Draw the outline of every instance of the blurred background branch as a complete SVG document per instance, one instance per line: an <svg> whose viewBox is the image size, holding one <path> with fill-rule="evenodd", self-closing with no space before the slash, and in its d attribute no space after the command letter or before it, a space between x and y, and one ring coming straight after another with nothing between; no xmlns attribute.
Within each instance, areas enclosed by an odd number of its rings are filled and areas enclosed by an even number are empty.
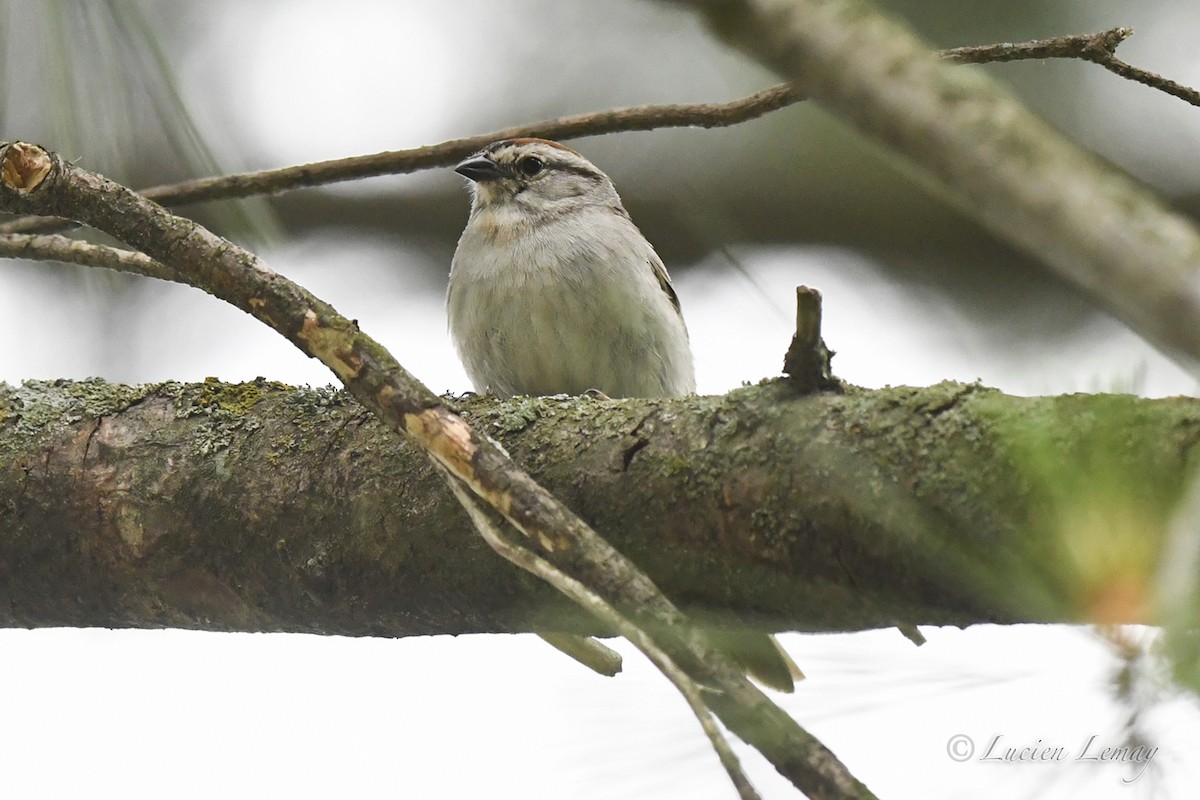
<svg viewBox="0 0 1200 800"><path fill-rule="evenodd" d="M391 151L237 175L222 175L150 187L139 192L163 205L177 205L270 194L340 182L451 166L491 142L508 138L533 137L563 140L622 132L645 131L676 127L718 128L739 124L806 99L787 84L780 84L725 103L660 104L613 109L536 122L408 150ZM959 47L937 52L945 60L960 63L1001 63L1029 59L1074 58L1093 61L1123 75L1200 105L1200 94L1162 77L1136 69L1112 57L1114 49L1133 32L1128 28L1116 28L1097 33L1064 36L1027 42ZM59 223L37 218L23 218L0 225L0 234L52 230Z"/></svg>
<svg viewBox="0 0 1200 800"><path fill-rule="evenodd" d="M746 0L732 3L696 1L717 34L792 80L798 88L917 164L990 228L1032 254L1100 302L1162 350L1192 369L1200 364L1200 234L1188 219L1172 210L1144 187L1067 140L982 74L952 69L932 58L928 47L899 23L859 2L806 0Z"/></svg>

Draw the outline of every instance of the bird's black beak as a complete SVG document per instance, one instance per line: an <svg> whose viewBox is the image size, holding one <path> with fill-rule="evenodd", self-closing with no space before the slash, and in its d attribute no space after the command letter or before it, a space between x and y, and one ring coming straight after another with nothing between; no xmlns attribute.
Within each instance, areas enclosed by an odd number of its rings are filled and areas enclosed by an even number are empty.
<svg viewBox="0 0 1200 800"><path fill-rule="evenodd" d="M500 168L491 160L481 155L474 155L457 164L454 171L475 182L498 178L502 174Z"/></svg>

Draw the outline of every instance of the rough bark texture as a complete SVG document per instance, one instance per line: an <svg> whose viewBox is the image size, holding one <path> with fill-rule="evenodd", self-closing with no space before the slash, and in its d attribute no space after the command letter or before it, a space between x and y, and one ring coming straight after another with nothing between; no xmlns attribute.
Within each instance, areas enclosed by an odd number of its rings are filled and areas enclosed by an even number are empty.
<svg viewBox="0 0 1200 800"><path fill-rule="evenodd" d="M1016 398L969 384L797 396L785 383L773 382L722 396L670 401L560 399L471 400L464 408L476 429L495 435L515 459L639 564L681 605L772 629L851 630L908 622L927 624L1140 618L1139 577L1148 581L1157 544L1200 432L1200 400L1145 401L1123 396ZM396 437L344 393L271 384L120 386L96 382L29 383L0 394L0 626L192 627L221 630L284 630L361 636L591 628L556 592L499 559L483 544L421 452ZM1088 572L1062 519L1094 491L1137 506L1145 568L1130 575L1127 557L1114 574ZM1109 533L1096 529L1092 551L1111 546Z"/></svg>

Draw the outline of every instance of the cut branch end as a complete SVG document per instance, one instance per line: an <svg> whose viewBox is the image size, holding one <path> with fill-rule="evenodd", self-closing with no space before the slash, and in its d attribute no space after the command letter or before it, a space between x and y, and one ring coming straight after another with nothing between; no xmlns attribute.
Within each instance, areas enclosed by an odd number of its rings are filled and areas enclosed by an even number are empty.
<svg viewBox="0 0 1200 800"><path fill-rule="evenodd" d="M832 375L831 362L834 352L827 348L821 335L822 300L819 291L805 286L800 286L796 288L797 298L796 330L785 357L783 370L800 393L805 394L819 390L839 388L840 384Z"/></svg>
<svg viewBox="0 0 1200 800"><path fill-rule="evenodd" d="M38 188L49 173L53 165L53 160L50 154L40 146L23 142L14 142L6 145L0 157L0 180L6 188L22 193L29 193Z"/></svg>

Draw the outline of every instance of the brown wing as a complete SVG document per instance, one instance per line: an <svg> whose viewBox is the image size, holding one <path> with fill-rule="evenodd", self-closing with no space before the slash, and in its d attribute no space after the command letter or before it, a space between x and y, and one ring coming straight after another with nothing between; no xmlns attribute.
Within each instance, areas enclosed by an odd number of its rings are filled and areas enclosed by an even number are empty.
<svg viewBox="0 0 1200 800"><path fill-rule="evenodd" d="M676 311L681 315L681 306L677 295L671 283L669 275L660 257L652 249L651 256L648 262L652 269L654 274L663 290L667 295Z"/></svg>

